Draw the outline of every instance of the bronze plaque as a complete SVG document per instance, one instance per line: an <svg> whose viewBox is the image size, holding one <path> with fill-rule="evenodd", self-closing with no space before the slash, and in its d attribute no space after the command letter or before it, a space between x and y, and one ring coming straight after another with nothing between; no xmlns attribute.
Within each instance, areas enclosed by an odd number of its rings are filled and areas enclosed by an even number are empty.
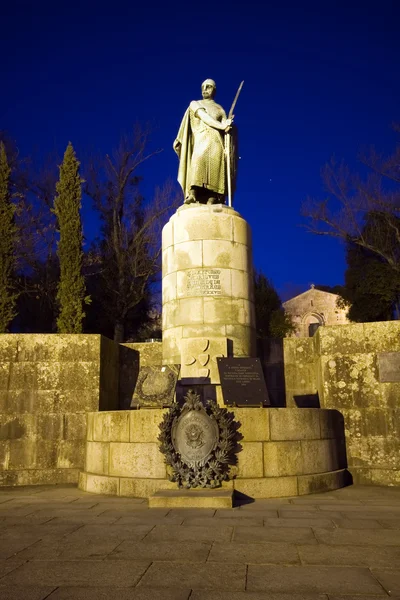
<svg viewBox="0 0 400 600"><path fill-rule="evenodd" d="M219 439L219 431L217 422L208 415L203 408L200 410L192 410L185 412L173 423L171 435L174 448L180 454L182 459L188 466L201 465L205 463L216 446Z"/></svg>
<svg viewBox="0 0 400 600"><path fill-rule="evenodd" d="M400 352L379 352L378 355L379 377L379 382L400 382Z"/></svg>
<svg viewBox="0 0 400 600"><path fill-rule="evenodd" d="M170 407L174 400L175 390L180 368L180 364L175 365L149 366L141 367L139 373L130 408L143 407L155 408Z"/></svg>
<svg viewBox="0 0 400 600"><path fill-rule="evenodd" d="M226 405L242 407L251 406L255 407L266 406L270 406L270 402L260 361L258 358L217 358L217 361L224 400Z"/></svg>

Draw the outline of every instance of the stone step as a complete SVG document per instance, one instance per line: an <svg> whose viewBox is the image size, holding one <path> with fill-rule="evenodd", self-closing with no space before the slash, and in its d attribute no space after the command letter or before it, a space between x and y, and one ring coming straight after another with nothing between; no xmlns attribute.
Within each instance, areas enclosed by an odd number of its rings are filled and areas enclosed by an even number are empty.
<svg viewBox="0 0 400 600"><path fill-rule="evenodd" d="M233 504L233 490L215 489L179 489L175 490L159 490L149 497L149 508L232 508Z"/></svg>

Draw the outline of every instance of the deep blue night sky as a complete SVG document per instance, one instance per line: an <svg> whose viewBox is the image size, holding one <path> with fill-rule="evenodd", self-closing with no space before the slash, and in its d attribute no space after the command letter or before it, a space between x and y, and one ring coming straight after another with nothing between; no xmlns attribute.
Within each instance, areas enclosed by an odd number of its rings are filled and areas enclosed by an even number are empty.
<svg viewBox="0 0 400 600"><path fill-rule="evenodd" d="M240 168L235 207L248 221L253 229L255 265L271 278L283 295L306 290L310 283L334 285L343 281L345 265L343 247L336 240L310 235L300 225L304 222L299 211L306 196L324 197L319 169L334 155L357 168L357 154L361 147L374 143L379 150L390 152L397 140L390 124L400 121L400 6L398 2L343 2L266 2L262 8L251 2L241 3L237 9L230 3L169 2L111 3L68 3L68 12L61 4L42 2L30 5L14 1L12 12L1 8L0 127L16 139L21 153L44 155L55 150L61 155L70 139L82 161L91 152L109 153L122 132L128 132L137 120L154 124L153 146L165 149L143 168L146 194L168 177L176 179L177 159L171 147L188 102L200 97L200 83L209 76L217 81L217 100L228 111L241 79L246 80L235 113L240 136ZM89 238L96 232L89 199L84 206L85 232Z"/></svg>

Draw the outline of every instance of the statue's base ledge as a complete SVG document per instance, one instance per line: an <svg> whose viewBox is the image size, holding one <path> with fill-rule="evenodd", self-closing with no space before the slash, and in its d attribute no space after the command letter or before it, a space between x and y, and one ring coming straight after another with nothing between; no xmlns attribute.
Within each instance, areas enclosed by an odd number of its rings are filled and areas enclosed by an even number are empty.
<svg viewBox="0 0 400 600"><path fill-rule="evenodd" d="M220 509L233 507L233 490L221 489L205 489L188 489L166 490L159 490L149 497L149 508L211 508Z"/></svg>

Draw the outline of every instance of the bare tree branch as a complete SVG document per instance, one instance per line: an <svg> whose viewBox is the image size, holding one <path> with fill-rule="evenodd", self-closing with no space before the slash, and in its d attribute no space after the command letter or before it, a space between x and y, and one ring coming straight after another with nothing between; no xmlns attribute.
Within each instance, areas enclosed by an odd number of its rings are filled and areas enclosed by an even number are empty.
<svg viewBox="0 0 400 600"><path fill-rule="evenodd" d="M330 236L354 243L374 253L396 270L400 272L400 189L397 185L400 181L400 144L391 155L385 158L373 149L361 155L361 162L371 170L370 174L363 179L357 174L351 173L348 167L333 160L322 169L322 179L329 196L321 201L307 199L302 208L302 215L309 219L306 229L313 234ZM371 236L371 223L368 230L368 236L364 235L367 216L376 213L380 218L373 221L375 229ZM397 240L397 247L393 244L393 240Z"/></svg>
<svg viewBox="0 0 400 600"><path fill-rule="evenodd" d="M161 152L161 150L149 151L149 131L136 126L133 137L129 138L125 136L121 139L118 147L111 155L107 155L101 166L90 166L86 191L92 198L101 216L103 224L103 236L91 258L91 264L96 266L103 282L103 302L108 313L114 321L114 340L123 341L125 327L129 313L149 295L149 287L155 280L161 270L161 230L168 217L179 204L180 195L178 189L168 182L161 188L156 189L153 198L147 201L141 196L139 189L140 179L138 169L142 164Z"/></svg>

